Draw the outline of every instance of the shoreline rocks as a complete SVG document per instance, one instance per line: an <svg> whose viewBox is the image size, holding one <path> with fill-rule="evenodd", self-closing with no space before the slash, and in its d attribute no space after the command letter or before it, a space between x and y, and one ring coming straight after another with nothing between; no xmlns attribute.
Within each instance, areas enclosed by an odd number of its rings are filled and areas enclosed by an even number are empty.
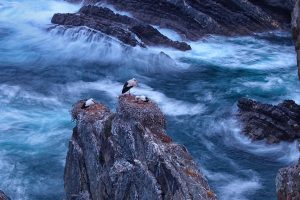
<svg viewBox="0 0 300 200"><path fill-rule="evenodd" d="M7 196L6 195L3 191L2 191L0 189L0 200L12 200Z"/></svg>
<svg viewBox="0 0 300 200"><path fill-rule="evenodd" d="M290 30L291 14L295 0L225 0L207 0L203 1L181 0L172 1L168 0L66 0L73 3L78 3L83 2L83 6L78 13L55 14L52 19L53 24L64 26L65 28L84 27L99 31L109 36L116 38L123 43L134 47L139 46L143 47L150 46L162 46L174 48L183 51L192 49L185 41L196 41L210 34L230 36L237 35L247 35L259 32L278 30ZM156 26L160 28L170 29L179 34L183 41L174 41L159 32ZM129 13L128 16L113 12L116 10Z"/></svg>
<svg viewBox="0 0 300 200"><path fill-rule="evenodd" d="M73 130L73 134L69 144L69 149L66 161L64 180L67 199L146 199L152 200L159 199L197 199L201 200L212 199L218 199L209 186L205 177L201 174L192 158L184 146L174 143L171 138L167 135L165 130L166 122L165 117L158 107L154 102L137 102L133 96L124 95L119 97L119 101L117 112L113 113L105 106L98 103L90 107L85 110L81 109L82 101L77 102L72 111L72 115L76 122L76 126Z"/></svg>
<svg viewBox="0 0 300 200"><path fill-rule="evenodd" d="M276 188L277 196L278 200L296 200L300 199L300 159L299 161L296 165L280 169L277 174L276 179Z"/></svg>
<svg viewBox="0 0 300 200"><path fill-rule="evenodd" d="M69 27L82 27L84 26L103 33L110 36L114 37L125 44L135 47L136 46L144 47L149 46L160 46L172 47L179 50L184 51L190 50L191 48L188 44L184 42L174 41L163 35L159 31L153 27L140 21L133 18L115 13L111 9L89 5L88 5L81 8L78 13L72 14L55 14L51 21L53 24L62 25Z"/></svg>
<svg viewBox="0 0 300 200"><path fill-rule="evenodd" d="M99 5L111 5L118 10L130 13L134 18L149 24L158 26L162 28L172 29L178 33L185 39L194 41L199 39L208 34L233 35L247 35L252 33L278 29L290 30L291 13L294 6L295 0L209 0L202 1L182 0L132 0L83 0L84 4ZM68 0L72 2L74 0Z"/></svg>
<svg viewBox="0 0 300 200"><path fill-rule="evenodd" d="M298 73L298 77L300 80L300 1L298 0L297 0L295 4L294 9L292 15L292 31L293 39L295 44L295 48L297 55L297 59Z"/></svg>
<svg viewBox="0 0 300 200"><path fill-rule="evenodd" d="M262 140L266 139L268 143L278 143L281 141L292 141L296 140L300 138L300 106L291 100L286 100L281 103L277 105L264 104L250 99L243 98L239 100L237 105L239 109L238 116L241 121L243 125L243 133L249 137L254 140Z"/></svg>

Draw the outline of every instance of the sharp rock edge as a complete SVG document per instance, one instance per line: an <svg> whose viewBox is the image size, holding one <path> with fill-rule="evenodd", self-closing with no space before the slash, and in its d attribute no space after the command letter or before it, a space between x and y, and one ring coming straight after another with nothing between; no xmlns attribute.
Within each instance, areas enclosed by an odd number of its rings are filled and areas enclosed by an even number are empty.
<svg viewBox="0 0 300 200"><path fill-rule="evenodd" d="M112 113L106 106L98 103L84 110L80 109L83 101L76 103L72 111L73 118L76 120L76 126L73 131L72 139L70 141L66 162L64 179L66 195L68 200L75 199L89 200L112 199L141 199L148 200L170 199L179 200L186 199L213 200L217 199L216 194L212 191L205 178L199 171L194 161L184 146L174 143L170 137L166 135L165 127L166 125L165 117L158 107L154 102L137 102L133 96L126 95L119 97L118 107L116 113Z"/></svg>

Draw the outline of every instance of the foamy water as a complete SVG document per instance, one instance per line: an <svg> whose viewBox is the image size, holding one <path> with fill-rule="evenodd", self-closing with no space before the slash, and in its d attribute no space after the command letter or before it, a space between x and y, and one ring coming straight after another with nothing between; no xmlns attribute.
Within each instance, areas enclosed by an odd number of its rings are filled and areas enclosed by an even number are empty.
<svg viewBox="0 0 300 200"><path fill-rule="evenodd" d="M69 4L63 1L42 0L38 3L32 0L11 1L5 0L0 3L0 161L0 188L14 199L19 200L62 199L64 195L63 188L63 172L66 153L73 125L69 112L73 104L78 100L84 98L92 98L109 106L114 110L117 105L117 98L125 81L133 77L139 80L139 87L132 90L135 95L146 95L159 104L168 119L168 132L176 141L185 145L191 153L221 200L253 200L275 199L275 176L278 169L295 162L299 158L298 143L282 143L275 145L268 145L263 142L252 142L240 133L240 125L234 115L236 111L236 101L241 97L249 97L268 103L278 103L284 99L293 99L300 103L300 85L297 79L295 55L290 36L280 32L260 34L252 37L232 37L208 36L197 42L190 42L193 50L184 52L162 47L150 48L133 48L120 44L117 40L85 27L66 30L61 27L49 29L52 15L57 12L76 12L81 6ZM174 31L157 27L160 32L173 39L181 40L180 36ZM110 5L102 4L101 6L113 8L116 13L131 15L115 9ZM160 52L166 52L170 57Z"/></svg>

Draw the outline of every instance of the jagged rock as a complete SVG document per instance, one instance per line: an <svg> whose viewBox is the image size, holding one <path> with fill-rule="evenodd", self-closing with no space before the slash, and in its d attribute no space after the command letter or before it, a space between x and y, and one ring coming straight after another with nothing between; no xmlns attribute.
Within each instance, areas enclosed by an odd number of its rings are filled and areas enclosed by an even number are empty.
<svg viewBox="0 0 300 200"><path fill-rule="evenodd" d="M11 199L7 196L6 196L4 192L0 190L0 200L9 200Z"/></svg>
<svg viewBox="0 0 300 200"><path fill-rule="evenodd" d="M291 16L290 15L295 0L203 0L199 1L191 0L84 0L86 4L105 3L113 5L116 9L129 12L133 17L146 23L159 26L163 28L169 28L174 30L179 33L182 37L191 40L197 40L207 34L235 35L246 34L277 29L285 29L287 30L290 25Z"/></svg>
<svg viewBox="0 0 300 200"><path fill-rule="evenodd" d="M244 126L243 132L248 136L254 140L261 140L266 139L270 143L277 143L281 141L292 141L300 138L300 106L291 100L286 100L279 104L274 106L269 104L265 104L249 99L243 98L238 101L238 105L239 111L238 115L242 122Z"/></svg>
<svg viewBox="0 0 300 200"><path fill-rule="evenodd" d="M276 178L276 188L277 196L278 200L299 200L300 198L300 159L298 163L294 166L283 168L278 171Z"/></svg>
<svg viewBox="0 0 300 200"><path fill-rule="evenodd" d="M293 37L295 44L295 48L297 55L297 59L298 73L298 77L300 80L300 1L298 0L297 0L295 5L294 8L292 15L292 31Z"/></svg>
<svg viewBox="0 0 300 200"><path fill-rule="evenodd" d="M216 199L215 195L210 188L206 180L197 168L197 166L184 146L174 143L170 137L166 135L165 130L166 122L163 114L154 102L136 102L134 96L125 95L119 97L119 104L116 113L112 113L108 108L98 103L84 110L80 109L83 101L79 101L74 107L72 113L73 117L76 121L76 126L73 131L73 135L69 145L64 176L67 199L90 199L94 200L111 199L141 199L145 200L166 199L198 199L196 200Z"/></svg>
<svg viewBox="0 0 300 200"><path fill-rule="evenodd" d="M184 51L192 49L189 45L183 42L173 41L161 34L158 30L151 26L133 18L124 15L120 15L115 13L109 9L95 6L88 5L81 8L78 13L72 14L55 14L52 19L51 22L55 24L69 26L73 27L84 26L88 27L114 37L118 39L122 42L129 45L134 46L139 46L143 47L148 46L154 46L161 45L171 47Z"/></svg>

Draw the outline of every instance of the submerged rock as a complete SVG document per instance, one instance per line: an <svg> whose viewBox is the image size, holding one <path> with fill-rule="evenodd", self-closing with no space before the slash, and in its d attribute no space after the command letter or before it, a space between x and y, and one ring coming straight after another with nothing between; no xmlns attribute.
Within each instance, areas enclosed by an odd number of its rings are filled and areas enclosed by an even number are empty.
<svg viewBox="0 0 300 200"><path fill-rule="evenodd" d="M295 47L297 55L297 59L298 73L298 77L300 80L300 1L298 0L297 0L292 14L292 30L293 38L295 43Z"/></svg>
<svg viewBox="0 0 300 200"><path fill-rule="evenodd" d="M84 26L101 32L107 35L112 36L116 38L125 44L133 46L139 46L143 47L148 46L157 46L161 45L163 46L172 47L184 51L192 49L189 45L184 42L173 41L167 37L161 34L158 30L153 27L138 20L127 16L114 13L111 9L88 5L81 8L78 13L72 14L55 14L52 19L51 22L55 24L67 26L72 27L82 27Z"/></svg>
<svg viewBox="0 0 300 200"><path fill-rule="evenodd" d="M11 199L7 196L6 196L4 192L0 190L0 200L9 200Z"/></svg>
<svg viewBox="0 0 300 200"><path fill-rule="evenodd" d="M116 114L112 113L108 108L101 104L96 104L84 110L80 108L84 101L79 101L74 107L72 113L73 117L76 121L76 126L73 130L73 135L69 145L64 176L67 199L90 199L94 200L103 199L147 199L151 200L160 199L197 199L201 200L212 199L216 199L216 195L212 191L205 178L199 171L194 161L184 146L174 143L171 138L167 135L165 130L166 122L163 114L154 102L137 102L133 96L126 95L119 97L119 102Z"/></svg>
<svg viewBox="0 0 300 200"><path fill-rule="evenodd" d="M278 200L299 200L300 198L300 159L297 165L289 167L280 169L276 177L276 188L277 196Z"/></svg>
<svg viewBox="0 0 300 200"><path fill-rule="evenodd" d="M238 101L238 105L239 111L238 115L244 126L243 131L249 137L254 140L261 140L266 139L270 143L277 143L281 141L292 141L300 138L300 106L291 100L286 100L279 104L274 106L269 104L263 104L259 102L249 99L243 98Z"/></svg>

